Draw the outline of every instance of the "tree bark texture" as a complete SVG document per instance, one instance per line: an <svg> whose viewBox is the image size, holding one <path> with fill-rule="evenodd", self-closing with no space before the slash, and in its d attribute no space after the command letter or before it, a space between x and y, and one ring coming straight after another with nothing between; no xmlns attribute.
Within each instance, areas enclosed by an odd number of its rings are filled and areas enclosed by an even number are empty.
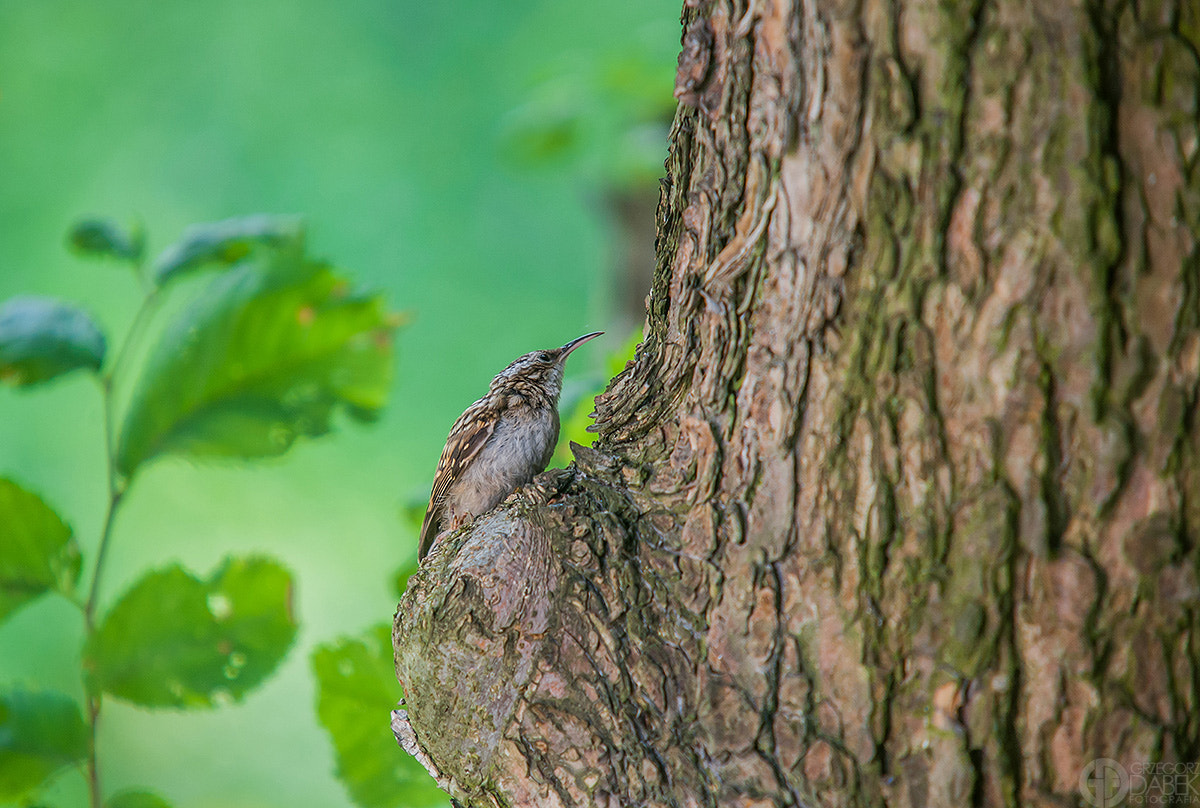
<svg viewBox="0 0 1200 808"><path fill-rule="evenodd" d="M1080 776L1096 757L1132 764L1200 759L1200 157L1200 6L1194 1L687 0L676 94L680 99L658 214L657 263L644 345L598 403L598 441L568 470L548 473L469 528L443 539L410 582L395 619L396 671L408 694L403 729L444 786L469 805L772 806L1081 805Z"/></svg>

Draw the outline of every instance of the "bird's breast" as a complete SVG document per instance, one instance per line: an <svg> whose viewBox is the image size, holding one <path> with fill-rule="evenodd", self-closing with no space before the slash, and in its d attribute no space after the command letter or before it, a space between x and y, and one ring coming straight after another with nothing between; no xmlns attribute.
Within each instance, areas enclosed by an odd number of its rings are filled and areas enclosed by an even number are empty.
<svg viewBox="0 0 1200 808"><path fill-rule="evenodd" d="M545 468L556 444L559 428L557 412L552 409L544 414L528 410L510 411L502 416L489 440L455 483L447 500L456 503L458 512L478 515L492 508L518 487L528 482Z"/></svg>

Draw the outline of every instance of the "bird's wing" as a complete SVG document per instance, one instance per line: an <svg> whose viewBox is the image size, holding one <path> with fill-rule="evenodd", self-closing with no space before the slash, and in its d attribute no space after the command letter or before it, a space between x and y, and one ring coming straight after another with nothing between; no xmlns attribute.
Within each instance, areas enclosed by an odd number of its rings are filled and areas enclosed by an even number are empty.
<svg viewBox="0 0 1200 808"><path fill-rule="evenodd" d="M452 484L475 458L491 436L499 419L499 410L488 406L485 398L476 402L462 414L453 426L437 466L430 499L420 534L417 560L424 559L439 531L444 502Z"/></svg>

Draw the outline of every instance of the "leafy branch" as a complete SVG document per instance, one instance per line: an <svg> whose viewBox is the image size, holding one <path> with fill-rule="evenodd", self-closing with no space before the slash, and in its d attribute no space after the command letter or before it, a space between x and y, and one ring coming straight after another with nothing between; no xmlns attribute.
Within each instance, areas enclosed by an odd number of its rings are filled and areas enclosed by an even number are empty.
<svg viewBox="0 0 1200 808"><path fill-rule="evenodd" d="M0 383L31 389L74 372L92 373L102 396L108 500L85 593L78 590L83 557L70 527L46 502L11 479L0 478L0 621L43 594L61 595L79 608L85 625L82 653L83 707L67 694L0 685L0 802L32 800L54 778L75 769L86 779L92 808L159 808L168 804L146 791L127 791L104 798L97 730L107 697L148 708L206 708L241 699L275 671L296 638L291 575L280 563L265 557L227 557L211 575L199 576L177 565L147 572L101 614L100 592L119 514L140 472L160 455L253 459L281 455L300 438L327 434L336 410L358 420L372 420L384 404L392 368L391 334L399 322L377 295L359 294L329 265L307 256L300 221L286 217L256 216L191 227L147 267L142 233L102 220L82 222L70 232L69 243L82 255L111 259L132 269L143 289L143 301L114 359L107 361L107 339L84 309L63 301L26 295L0 304ZM161 303L179 278L216 271L157 335L138 368L132 361ZM138 372L123 411L117 405L118 380Z"/></svg>

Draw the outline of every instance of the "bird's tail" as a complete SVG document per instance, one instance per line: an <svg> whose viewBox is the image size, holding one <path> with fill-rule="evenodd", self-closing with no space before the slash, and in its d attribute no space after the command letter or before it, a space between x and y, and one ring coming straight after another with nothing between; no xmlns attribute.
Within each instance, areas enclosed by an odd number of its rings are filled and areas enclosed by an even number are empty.
<svg viewBox="0 0 1200 808"><path fill-rule="evenodd" d="M431 548L438 534L440 526L440 508L434 507L432 503L425 514L419 536L418 553L418 563L426 556Z"/></svg>

